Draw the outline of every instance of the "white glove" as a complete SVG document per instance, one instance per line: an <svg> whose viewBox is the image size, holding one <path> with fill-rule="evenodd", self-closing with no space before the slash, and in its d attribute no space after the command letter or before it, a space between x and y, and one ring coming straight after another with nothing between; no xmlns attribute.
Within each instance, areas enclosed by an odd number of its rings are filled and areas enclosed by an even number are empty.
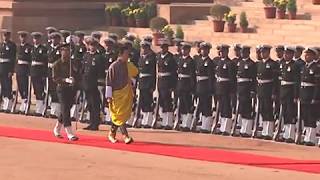
<svg viewBox="0 0 320 180"><path fill-rule="evenodd" d="M68 77L70 78L65 78L65 82L71 84L75 83L74 82L74 78L72 77Z"/></svg>

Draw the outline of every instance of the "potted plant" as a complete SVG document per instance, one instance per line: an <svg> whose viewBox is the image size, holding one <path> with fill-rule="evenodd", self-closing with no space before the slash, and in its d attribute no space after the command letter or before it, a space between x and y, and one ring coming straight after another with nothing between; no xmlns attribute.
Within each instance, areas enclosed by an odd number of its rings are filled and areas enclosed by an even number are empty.
<svg viewBox="0 0 320 180"><path fill-rule="evenodd" d="M224 15L230 12L232 10L227 6L219 4L214 4L216 5L212 6L210 12L214 20L213 19L214 32L222 32L224 31L224 27L225 21L223 21Z"/></svg>
<svg viewBox="0 0 320 180"><path fill-rule="evenodd" d="M176 30L175 37L183 40L184 38L184 33L182 28L181 25L178 25L176 28Z"/></svg>
<svg viewBox="0 0 320 180"><path fill-rule="evenodd" d="M287 8L288 10L288 18L294 20L292 19L296 19L297 7L296 0L288 0Z"/></svg>
<svg viewBox="0 0 320 180"><path fill-rule="evenodd" d="M320 0L312 0L312 3L315 5L319 5L320 4Z"/></svg>
<svg viewBox="0 0 320 180"><path fill-rule="evenodd" d="M286 8L288 3L288 0L275 0L274 2L277 9L277 18L280 19L285 19Z"/></svg>
<svg viewBox="0 0 320 180"><path fill-rule="evenodd" d="M136 26L139 27L146 27L147 25L146 20L147 16L146 13L145 8L137 8L139 9L135 9L133 12L135 17L136 22Z"/></svg>
<svg viewBox="0 0 320 180"><path fill-rule="evenodd" d="M150 29L151 29L153 33L153 37L155 45L159 45L159 39L163 38L164 36L163 32L162 34L162 30L167 24L168 26L168 22L165 18L159 17L155 17L150 20Z"/></svg>
<svg viewBox="0 0 320 180"><path fill-rule="evenodd" d="M109 6L111 7L107 7L106 10L110 15L111 19L111 26L119 26L121 21L120 19L121 15L121 11L119 6Z"/></svg>
<svg viewBox="0 0 320 180"><path fill-rule="evenodd" d="M276 16L276 7L274 5L274 0L263 0L263 2L265 6L264 8L265 16L268 19L274 19Z"/></svg>
<svg viewBox="0 0 320 180"><path fill-rule="evenodd" d="M146 3L145 1L144 7L146 12L147 18L148 23L152 18L157 16L157 4L153 1L148 1Z"/></svg>
<svg viewBox="0 0 320 180"><path fill-rule="evenodd" d="M225 14L225 18L224 16L226 23L227 21L228 32L232 32L230 33L236 32L236 28L237 24L235 23L236 19L236 14L231 12L231 11L227 14Z"/></svg>
<svg viewBox="0 0 320 180"><path fill-rule="evenodd" d="M130 7L127 8L122 10L123 15L126 17L127 25L130 27L135 27L136 25L136 21L134 15L134 10Z"/></svg>
<svg viewBox="0 0 320 180"><path fill-rule="evenodd" d="M241 12L240 17L240 32L244 33L248 32L248 27L249 23L245 12Z"/></svg>
<svg viewBox="0 0 320 180"><path fill-rule="evenodd" d="M166 25L162 30L162 34L163 33L165 38L169 40L171 43L169 44L172 44L174 33L174 32L170 25Z"/></svg>

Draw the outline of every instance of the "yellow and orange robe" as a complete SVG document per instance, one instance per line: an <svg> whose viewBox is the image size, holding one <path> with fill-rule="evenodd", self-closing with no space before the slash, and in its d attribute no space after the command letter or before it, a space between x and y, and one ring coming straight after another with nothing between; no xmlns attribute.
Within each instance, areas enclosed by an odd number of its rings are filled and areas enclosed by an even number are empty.
<svg viewBox="0 0 320 180"><path fill-rule="evenodd" d="M112 123L118 126L121 126L126 123L126 122L130 117L132 112L132 108L134 95L132 86L131 79L138 75L138 69L130 62L123 62L119 59L111 64L108 71L106 83L106 98L111 97L112 101L109 105L109 107Z"/></svg>

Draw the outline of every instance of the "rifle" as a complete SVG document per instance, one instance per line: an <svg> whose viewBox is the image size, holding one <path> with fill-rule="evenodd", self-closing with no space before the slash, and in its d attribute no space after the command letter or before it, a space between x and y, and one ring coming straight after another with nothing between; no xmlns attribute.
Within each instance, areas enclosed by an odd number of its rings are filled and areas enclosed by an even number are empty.
<svg viewBox="0 0 320 180"><path fill-rule="evenodd" d="M49 99L49 77L46 77L46 84L44 92L45 92L45 96L43 104L44 104L44 108L42 112L41 113L42 116L45 117L47 112L49 101L48 103Z"/></svg>
<svg viewBox="0 0 320 180"><path fill-rule="evenodd" d="M132 127L136 127L141 116L141 101L140 103L141 97L140 90L137 90L137 99L136 97L137 102L136 100L135 115L134 120L132 124Z"/></svg>
<svg viewBox="0 0 320 180"><path fill-rule="evenodd" d="M29 74L28 79L28 91L27 102L24 114L26 115L30 114L29 113L31 102L31 94L32 86L31 77Z"/></svg>
<svg viewBox="0 0 320 180"><path fill-rule="evenodd" d="M256 111L254 122L254 126L252 136L254 138L258 137L257 136L257 135L259 124L260 114L260 110L259 105L260 107L260 102L258 96L256 98L256 102L255 113Z"/></svg>
<svg viewBox="0 0 320 180"><path fill-rule="evenodd" d="M81 106L81 113L80 111L79 121L82 122L83 122L84 114L87 106L86 97L84 92L82 92L81 99L80 104L81 102L80 108Z"/></svg>
<svg viewBox="0 0 320 180"><path fill-rule="evenodd" d="M12 92L13 96L14 100L13 98L13 103L11 108L10 111L11 113L15 113L17 103L18 95L18 91L16 90Z"/></svg>
<svg viewBox="0 0 320 180"><path fill-rule="evenodd" d="M239 115L239 98L237 95L236 106L236 110L235 115L232 126L231 132L231 136L234 136L235 134L238 123Z"/></svg>
<svg viewBox="0 0 320 180"><path fill-rule="evenodd" d="M297 121L298 125L295 136L295 142L296 144L300 144L301 143L302 131L303 128L302 127L301 111L301 103L300 99L298 99L297 104Z"/></svg>
<svg viewBox="0 0 320 180"><path fill-rule="evenodd" d="M280 104L280 110L278 120L278 122L275 133L274 134L273 139L274 141L278 141L279 140L279 136L281 132L283 121L284 120L283 117L283 106L284 105Z"/></svg>
<svg viewBox="0 0 320 180"><path fill-rule="evenodd" d="M211 129L211 133L214 133L217 127L219 121L220 115L220 105L219 100L217 100L216 113L216 115L214 119L214 122Z"/></svg>
<svg viewBox="0 0 320 180"><path fill-rule="evenodd" d="M160 117L159 116L159 93L157 93L156 102L155 110L154 114L154 118L152 124L152 128L155 129L157 124L157 120L158 121Z"/></svg>
<svg viewBox="0 0 320 180"><path fill-rule="evenodd" d="M196 129L198 118L197 114L198 116L199 106L199 98L197 98L196 101L196 106L194 110L193 117L190 129L190 131L195 131Z"/></svg>
<svg viewBox="0 0 320 180"><path fill-rule="evenodd" d="M177 97L176 109L175 114L175 120L173 129L175 130L179 130L180 126L179 127L181 120L180 105L180 99L181 98Z"/></svg>

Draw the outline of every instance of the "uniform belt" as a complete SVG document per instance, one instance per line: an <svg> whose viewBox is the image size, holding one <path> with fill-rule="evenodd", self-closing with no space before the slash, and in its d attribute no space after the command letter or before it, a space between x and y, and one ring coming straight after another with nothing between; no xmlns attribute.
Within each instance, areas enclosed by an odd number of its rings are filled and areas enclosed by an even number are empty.
<svg viewBox="0 0 320 180"><path fill-rule="evenodd" d="M145 73L140 73L139 76L141 78L149 77L153 75Z"/></svg>
<svg viewBox="0 0 320 180"><path fill-rule="evenodd" d="M274 81L270 79L265 80L259 79L257 80L259 84L273 83L272 82Z"/></svg>
<svg viewBox="0 0 320 180"><path fill-rule="evenodd" d="M161 77L166 77L171 76L171 73L167 72L163 73L158 73L158 76Z"/></svg>
<svg viewBox="0 0 320 180"><path fill-rule="evenodd" d="M237 82L239 83L244 82L250 82L253 80L249 78L237 78Z"/></svg>
<svg viewBox="0 0 320 180"><path fill-rule="evenodd" d="M226 82L231 80L228 78L217 77L217 82Z"/></svg>
<svg viewBox="0 0 320 180"><path fill-rule="evenodd" d="M197 76L196 79L198 81L208 80L210 78L207 76Z"/></svg>
<svg viewBox="0 0 320 180"><path fill-rule="evenodd" d="M41 65L41 66L45 64L43 62L33 61L32 61L31 65L34 66Z"/></svg>
<svg viewBox="0 0 320 180"><path fill-rule="evenodd" d="M295 83L296 82L283 81L281 81L281 85L283 86L288 85L294 85Z"/></svg>
<svg viewBox="0 0 320 180"><path fill-rule="evenodd" d="M192 76L185 74L178 74L178 78L190 78Z"/></svg>
<svg viewBox="0 0 320 180"><path fill-rule="evenodd" d="M312 87L316 86L316 84L307 82L301 82L301 86L304 87Z"/></svg>
<svg viewBox="0 0 320 180"><path fill-rule="evenodd" d="M51 68L53 67L54 63L48 63L48 67Z"/></svg>
<svg viewBox="0 0 320 180"><path fill-rule="evenodd" d="M8 59L0 58L0 63L6 63L10 62L10 59Z"/></svg>
<svg viewBox="0 0 320 180"><path fill-rule="evenodd" d="M18 60L18 64L21 65L28 65L30 63L28 61Z"/></svg>

